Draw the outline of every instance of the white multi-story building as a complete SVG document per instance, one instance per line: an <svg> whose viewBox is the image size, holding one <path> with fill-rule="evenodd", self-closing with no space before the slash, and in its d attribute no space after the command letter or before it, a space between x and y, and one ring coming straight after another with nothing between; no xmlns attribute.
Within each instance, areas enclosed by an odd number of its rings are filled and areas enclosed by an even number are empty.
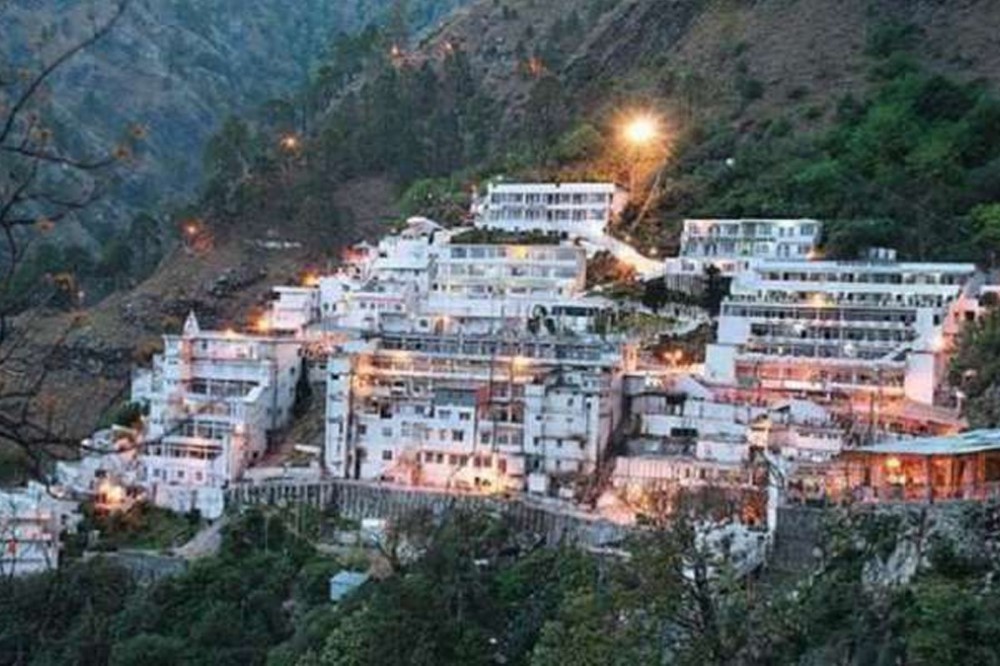
<svg viewBox="0 0 1000 666"><path fill-rule="evenodd" d="M318 319L320 306L319 291L315 286L278 286L273 289L269 308L262 316L256 327L259 332L274 334L300 335L310 323Z"/></svg>
<svg viewBox="0 0 1000 666"><path fill-rule="evenodd" d="M523 321L529 318L558 318L561 326L575 326L579 322L569 322L570 318L591 315L610 306L602 299L583 298L586 274L586 257L582 248L566 245L479 245L449 244L438 247L429 293L419 312L435 320L447 330L483 331L505 325L511 320Z"/></svg>
<svg viewBox="0 0 1000 666"><path fill-rule="evenodd" d="M548 243L526 244L464 243L461 232L447 231L422 218L414 218L401 233L384 238L373 252L356 253L358 261L336 274L318 278L319 306L322 328L371 332L409 330L447 332L486 333L523 325L530 319L549 332L568 331L583 333L593 328L595 320L615 306L608 299L584 294L586 278L586 254L583 248L553 240Z"/></svg>
<svg viewBox="0 0 1000 666"><path fill-rule="evenodd" d="M441 334L383 332L378 340L349 343L329 360L325 462L328 471L336 477L390 480L407 484L487 491L523 490L547 493L553 482L558 484L591 473L601 459L619 415L621 370L631 361L627 348L592 338L560 336Z"/></svg>
<svg viewBox="0 0 1000 666"><path fill-rule="evenodd" d="M50 494L45 486L36 482L30 482L27 487L6 491L0 489L0 578L20 576L43 572L58 567L61 541L60 536L63 532L75 530L81 518L76 501L61 500Z"/></svg>
<svg viewBox="0 0 1000 666"><path fill-rule="evenodd" d="M627 496L639 497L650 491L707 486L735 489L760 487L767 475L761 476L761 465L766 455L793 465L828 461L843 449L845 438L844 429L831 413L818 404L798 399L748 400L739 398L730 391L706 385L692 377L679 375L666 385L638 386L630 378L626 381L630 423L626 454L616 457L612 485Z"/></svg>
<svg viewBox="0 0 1000 666"><path fill-rule="evenodd" d="M947 361L945 354L958 327L957 317L964 286L975 272L972 264L898 263L891 252L882 251L869 260L852 262L767 260L755 262L747 271L737 274L720 312L717 343L708 346L705 370L707 380L793 394L819 394L888 399L906 398L921 403L932 404Z"/></svg>
<svg viewBox="0 0 1000 666"><path fill-rule="evenodd" d="M759 259L806 260L814 258L821 233L821 223L811 219L689 219L684 222L679 256L670 258L666 261L666 275L671 276L701 276L709 265L716 266L723 276L730 277L749 268L751 262Z"/></svg>
<svg viewBox="0 0 1000 666"><path fill-rule="evenodd" d="M229 483L240 478L248 464L266 452L269 434L289 423L300 373L302 369L301 341L293 337L270 337L201 331L193 312L185 323L182 335L166 335L164 352L154 357L152 369L138 371L133 378L132 400L150 407L141 457L146 482L155 503L182 511L197 508L210 518L221 513L221 490Z"/></svg>
<svg viewBox="0 0 1000 666"><path fill-rule="evenodd" d="M509 232L534 231L571 237L595 238L602 235L610 222L622 212L628 200L627 191L612 183L516 183L494 182L489 184L485 195L474 202L472 211L475 225L482 228L491 228Z"/></svg>

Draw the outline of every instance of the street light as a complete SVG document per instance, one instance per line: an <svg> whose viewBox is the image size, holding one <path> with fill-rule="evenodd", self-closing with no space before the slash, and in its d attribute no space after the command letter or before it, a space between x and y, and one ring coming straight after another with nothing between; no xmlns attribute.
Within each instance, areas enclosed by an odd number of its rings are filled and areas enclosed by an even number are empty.
<svg viewBox="0 0 1000 666"><path fill-rule="evenodd" d="M627 121L624 127L623 133L624 137L628 143L636 147L641 147L645 146L658 137L660 132L658 119L648 114L638 114Z"/></svg>
<svg viewBox="0 0 1000 666"><path fill-rule="evenodd" d="M644 156L648 157L655 153L649 150L655 147L661 138L662 130L662 123L659 117L649 112L634 112L626 117L621 124L621 140L630 150L631 164L629 170L629 187L632 197L636 196L637 175Z"/></svg>

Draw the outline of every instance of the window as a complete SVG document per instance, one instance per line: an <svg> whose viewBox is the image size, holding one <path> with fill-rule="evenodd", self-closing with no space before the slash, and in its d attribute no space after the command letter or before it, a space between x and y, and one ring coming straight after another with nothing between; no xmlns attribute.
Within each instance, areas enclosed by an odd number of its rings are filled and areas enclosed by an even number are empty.
<svg viewBox="0 0 1000 666"><path fill-rule="evenodd" d="M464 439L464 430L452 430L452 441L457 442L462 442Z"/></svg>
<svg viewBox="0 0 1000 666"><path fill-rule="evenodd" d="M382 428L382 436L387 438L391 438L393 435L393 429L390 427L386 427Z"/></svg>
<svg viewBox="0 0 1000 666"><path fill-rule="evenodd" d="M367 432L367 428L366 424L358 424L357 427L357 434L360 435L365 435Z"/></svg>
<svg viewBox="0 0 1000 666"><path fill-rule="evenodd" d="M382 451L382 461L391 461L393 458L393 452L390 448Z"/></svg>

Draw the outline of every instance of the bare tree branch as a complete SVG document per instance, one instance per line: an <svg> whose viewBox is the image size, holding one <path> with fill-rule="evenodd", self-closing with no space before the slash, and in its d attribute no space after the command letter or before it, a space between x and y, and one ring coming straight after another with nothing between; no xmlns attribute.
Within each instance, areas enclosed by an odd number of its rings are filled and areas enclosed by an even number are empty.
<svg viewBox="0 0 1000 666"><path fill-rule="evenodd" d="M69 62L112 32L132 0L107 0L112 9L89 30L87 35L62 47L54 57L44 60L35 73L25 77L0 76L0 126L0 443L14 443L30 461L32 473L39 478L52 457L75 448L79 443L63 428L59 428L54 407L42 394L55 364L67 354L65 344L72 324L49 340L38 340L32 324L38 321L31 313L22 314L27 303L45 303L60 291L58 276L23 285L18 273L38 232L87 208L101 196L103 177L120 162L121 150L114 147L98 157L76 155L57 144L51 131L45 125L42 114L48 85ZM6 0L0 0L0 17L10 5ZM0 52L0 67L8 64Z"/></svg>

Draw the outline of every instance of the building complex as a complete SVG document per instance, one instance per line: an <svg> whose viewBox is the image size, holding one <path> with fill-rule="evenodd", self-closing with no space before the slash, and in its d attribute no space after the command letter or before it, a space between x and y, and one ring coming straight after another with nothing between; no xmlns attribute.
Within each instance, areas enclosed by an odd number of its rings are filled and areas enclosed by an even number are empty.
<svg viewBox="0 0 1000 666"><path fill-rule="evenodd" d="M720 312L717 341L708 346L705 372L708 381L794 394L901 399L932 405L946 367L947 352L962 320L963 291L975 272L972 264L928 264L897 262L893 253L882 251L863 261L791 261L776 259L753 262L749 269L737 274Z"/></svg>
<svg viewBox="0 0 1000 666"><path fill-rule="evenodd" d="M758 494L775 459L810 468L827 466L852 439L845 414L867 404L903 403L930 406L939 398L949 351L963 321L982 316L987 294L972 265L905 263L883 250L855 263L817 260L821 223L807 219L687 220L679 254L664 265L668 286L683 287L713 266L732 281L701 371L691 376L655 363L618 324L644 308L588 293L586 248L607 246L606 228L622 212L625 192L610 183L535 184L495 182L472 205L474 227L447 229L426 218L412 218L394 234L347 249L342 267L330 274L309 276L303 285L276 287L267 310L248 334L202 330L193 312L180 334L164 336L164 351L133 377L132 398L149 409L138 446L119 450L119 466L74 467L74 482L100 494L104 478L124 487L140 486L155 503L178 510L198 509L210 518L221 514L224 488L242 480L291 420L300 382L322 383L324 436L317 468L327 477L474 492L527 493L578 499L605 485L627 497L668 488L722 487Z"/></svg>

